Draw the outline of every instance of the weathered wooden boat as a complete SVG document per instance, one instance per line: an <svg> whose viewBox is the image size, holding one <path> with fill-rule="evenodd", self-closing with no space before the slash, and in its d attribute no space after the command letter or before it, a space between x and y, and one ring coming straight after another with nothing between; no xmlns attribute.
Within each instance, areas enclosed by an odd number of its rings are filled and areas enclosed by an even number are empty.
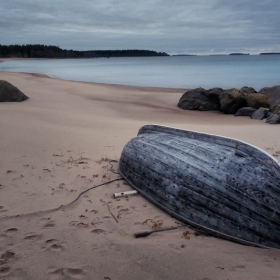
<svg viewBox="0 0 280 280"><path fill-rule="evenodd" d="M264 151L250 144L234 139L213 135L155 125L145 125L139 131L138 136L129 141L123 150L119 165L119 172L130 185L153 203L171 215L193 226L208 232L214 235L244 244L265 247L280 248L280 165L276 159Z"/></svg>

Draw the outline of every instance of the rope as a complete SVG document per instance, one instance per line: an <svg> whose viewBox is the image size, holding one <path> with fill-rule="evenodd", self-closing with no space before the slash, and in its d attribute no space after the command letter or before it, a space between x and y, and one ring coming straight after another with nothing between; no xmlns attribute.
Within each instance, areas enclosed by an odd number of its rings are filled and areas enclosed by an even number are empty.
<svg viewBox="0 0 280 280"><path fill-rule="evenodd" d="M109 163L111 166L110 171L115 174L118 174L119 176L119 172L117 172L113 170L113 166L111 162L117 162L117 160L110 160Z"/></svg>
<svg viewBox="0 0 280 280"><path fill-rule="evenodd" d="M4 219L21 217L26 216L31 216L37 214L47 213L51 213L67 207L68 206L76 202L82 195L91 190L104 185L107 185L116 181L123 180L123 178L117 178L95 186L89 188L79 194L76 199L75 199L71 202L65 205L62 205L58 207L52 209L40 211L29 213L18 215L8 216L4 217L0 217L0 220L4 220ZM118 162L115 160L110 160L109 163L111 166L110 170L112 173L119 174L119 173L114 171L113 168L113 164L112 166L111 162Z"/></svg>
<svg viewBox="0 0 280 280"><path fill-rule="evenodd" d="M123 178L120 178L116 179L100 184L96 186L91 187L84 191L80 193L76 199L64 206L65 207L69 205L74 203L75 202L85 193L92 189L105 185L109 184L116 181L123 180Z"/></svg>

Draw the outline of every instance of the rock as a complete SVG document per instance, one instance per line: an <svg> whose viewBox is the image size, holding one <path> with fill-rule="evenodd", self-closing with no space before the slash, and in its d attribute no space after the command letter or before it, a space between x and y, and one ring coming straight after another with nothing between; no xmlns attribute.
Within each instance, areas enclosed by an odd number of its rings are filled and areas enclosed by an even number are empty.
<svg viewBox="0 0 280 280"><path fill-rule="evenodd" d="M241 93L246 94L257 93L257 91L255 91L255 89L251 87L243 86L245 87L243 87L238 91Z"/></svg>
<svg viewBox="0 0 280 280"><path fill-rule="evenodd" d="M280 124L280 115L278 114L269 114L271 115L267 118L266 123L273 124Z"/></svg>
<svg viewBox="0 0 280 280"><path fill-rule="evenodd" d="M17 88L8 82L3 80L0 80L0 102L20 102L25 100L29 98Z"/></svg>
<svg viewBox="0 0 280 280"><path fill-rule="evenodd" d="M225 113L226 114L235 114L240 108L245 107L246 107L246 95L242 93L240 93L238 89L235 88L233 89L226 90L221 93L219 97L221 106L221 111Z"/></svg>
<svg viewBox="0 0 280 280"><path fill-rule="evenodd" d="M261 89L258 93L266 95L271 107L272 108L277 105L280 104L280 86L278 85L279 86L270 87L266 87Z"/></svg>
<svg viewBox="0 0 280 280"><path fill-rule="evenodd" d="M280 112L280 105L276 105L272 108L271 112L275 114L279 114Z"/></svg>
<svg viewBox="0 0 280 280"><path fill-rule="evenodd" d="M220 106L219 102L215 101L218 99L216 97L217 93L206 91L204 88L197 88L195 89L187 92L183 94L183 95L180 99L177 106L183 109L188 110L197 110L201 111L216 110L220 110Z"/></svg>
<svg viewBox="0 0 280 280"><path fill-rule="evenodd" d="M235 116L249 116L251 117L252 115L257 109L250 107L243 107L239 109L235 114Z"/></svg>
<svg viewBox="0 0 280 280"><path fill-rule="evenodd" d="M267 115L269 111L269 109L267 108L261 108L263 107L260 108L253 113L251 117L253 119L261 120L267 117Z"/></svg>
<svg viewBox="0 0 280 280"><path fill-rule="evenodd" d="M221 88L213 88L208 90L204 93L205 95L205 96L209 98L211 102L216 103L219 108L220 111L220 101L219 97L220 95L223 91L223 89Z"/></svg>
<svg viewBox="0 0 280 280"><path fill-rule="evenodd" d="M252 94L247 94L247 105L248 107L252 107L257 109L261 107L268 108L270 107L270 105L266 96L266 95L258 93L250 93Z"/></svg>

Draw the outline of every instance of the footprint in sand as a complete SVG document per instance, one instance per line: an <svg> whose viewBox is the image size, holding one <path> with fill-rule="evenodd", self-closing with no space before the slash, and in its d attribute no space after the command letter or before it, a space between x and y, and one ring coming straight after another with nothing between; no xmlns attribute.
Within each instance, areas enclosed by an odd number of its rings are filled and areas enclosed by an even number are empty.
<svg viewBox="0 0 280 280"><path fill-rule="evenodd" d="M107 232L105 230L101 229L95 229L91 231L92 233L97 234L107 234Z"/></svg>
<svg viewBox="0 0 280 280"><path fill-rule="evenodd" d="M5 206L0 206L0 213L3 212L7 212L7 210L3 207Z"/></svg>
<svg viewBox="0 0 280 280"><path fill-rule="evenodd" d="M2 266L4 267L0 267L0 278L4 277L9 275L11 271L11 268L8 266Z"/></svg>
<svg viewBox="0 0 280 280"><path fill-rule="evenodd" d="M83 270L79 269L67 268L68 269L64 269L64 271L65 275L66 275L72 278L81 279L85 274Z"/></svg>
<svg viewBox="0 0 280 280"><path fill-rule="evenodd" d="M58 240L54 239L50 239L46 241L45 242L45 243L47 247L48 250L55 251L62 251L64 250L64 246L61 244L60 243ZM43 249L45 248L44 246Z"/></svg>
<svg viewBox="0 0 280 280"><path fill-rule="evenodd" d="M129 214L132 212L128 211L130 210L126 208L124 209L120 209L118 212L118 213L117 217L120 218L122 218L120 217L125 214Z"/></svg>
<svg viewBox="0 0 280 280"><path fill-rule="evenodd" d="M15 256L15 253L11 251L6 251L3 255L2 253L1 260L7 261L11 259Z"/></svg>
<svg viewBox="0 0 280 280"><path fill-rule="evenodd" d="M60 268L58 269L54 267L49 267L48 270L49 275L56 277L57 278L58 276L60 280L61 278L61 276L65 276L65 279L69 279L69 277L73 279L82 279L85 274L85 273L82 269L72 268Z"/></svg>
<svg viewBox="0 0 280 280"><path fill-rule="evenodd" d="M78 221L71 221L69 224L69 225L74 226L75 226L80 222Z"/></svg>
<svg viewBox="0 0 280 280"><path fill-rule="evenodd" d="M114 252L120 252L120 250L119 246L113 243L112 242L109 246L110 250Z"/></svg>
<svg viewBox="0 0 280 280"><path fill-rule="evenodd" d="M31 233L27 233L25 236L24 240L32 241L36 241L40 239L41 239L42 235L41 234Z"/></svg>
<svg viewBox="0 0 280 280"><path fill-rule="evenodd" d="M50 229L54 227L55 227L55 223L52 221L50 221L46 224L45 224L43 228L46 229Z"/></svg>
<svg viewBox="0 0 280 280"><path fill-rule="evenodd" d="M10 228L5 231L8 233L13 233L19 230L16 228Z"/></svg>
<svg viewBox="0 0 280 280"><path fill-rule="evenodd" d="M10 260L14 258L15 254L15 253L11 251L7 251L1 255L0 262L0 266L2 265L6 265ZM0 276L1 278L1 273Z"/></svg>
<svg viewBox="0 0 280 280"><path fill-rule="evenodd" d="M35 196L36 194L37 193L24 192L23 194L27 196Z"/></svg>
<svg viewBox="0 0 280 280"><path fill-rule="evenodd" d="M63 279L59 276L63 276L64 275L63 268L59 269L57 269L52 267L48 269L48 274L58 279Z"/></svg>

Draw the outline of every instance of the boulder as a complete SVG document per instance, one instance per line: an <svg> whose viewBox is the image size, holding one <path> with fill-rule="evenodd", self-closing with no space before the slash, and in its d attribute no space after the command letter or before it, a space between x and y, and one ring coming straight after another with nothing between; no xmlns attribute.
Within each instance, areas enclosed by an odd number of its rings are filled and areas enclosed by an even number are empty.
<svg viewBox="0 0 280 280"><path fill-rule="evenodd" d="M220 95L223 91L223 89L221 88L213 88L208 90L204 93L206 97L208 97L210 101L216 104L219 108L220 111L220 101L219 97Z"/></svg>
<svg viewBox="0 0 280 280"><path fill-rule="evenodd" d="M187 92L183 94L179 101L177 106L185 110L197 110L202 111L215 110L219 110L220 106L219 102L216 102L216 100L215 93L206 93L209 91L207 91L203 88L197 88L195 89Z"/></svg>
<svg viewBox="0 0 280 280"><path fill-rule="evenodd" d="M242 93L240 93L238 89L234 88L232 89L226 90L221 93L219 97L221 106L221 111L225 113L226 114L235 114L240 108L245 107L246 107L246 95Z"/></svg>
<svg viewBox="0 0 280 280"><path fill-rule="evenodd" d="M280 114L280 105L276 105L272 108L271 112L275 114Z"/></svg>
<svg viewBox="0 0 280 280"><path fill-rule="evenodd" d="M249 116L251 117L252 115L257 109L250 107L243 107L239 109L235 114L235 116Z"/></svg>
<svg viewBox="0 0 280 280"><path fill-rule="evenodd" d="M241 88L239 92L245 94L257 93L257 91L255 91L255 89L251 87L250 87L245 86Z"/></svg>
<svg viewBox="0 0 280 280"><path fill-rule="evenodd" d="M17 88L8 82L3 80L0 80L0 102L20 102L25 100L29 98Z"/></svg>
<svg viewBox="0 0 280 280"><path fill-rule="evenodd" d="M275 106L280 104L280 85L277 86L271 87L266 87L261 89L258 93L266 95L272 109Z"/></svg>
<svg viewBox="0 0 280 280"><path fill-rule="evenodd" d="M252 114L251 118L254 119L261 120L267 117L268 112L269 114L269 109L267 108L262 108L262 107L258 109Z"/></svg>
<svg viewBox="0 0 280 280"><path fill-rule="evenodd" d="M266 96L266 95L258 93L250 93L252 94L247 94L247 105L248 107L252 107L257 109L261 107L268 108L270 107L270 105Z"/></svg>
<svg viewBox="0 0 280 280"><path fill-rule="evenodd" d="M280 114L269 114L271 115L267 118L266 123L273 124L280 124Z"/></svg>

